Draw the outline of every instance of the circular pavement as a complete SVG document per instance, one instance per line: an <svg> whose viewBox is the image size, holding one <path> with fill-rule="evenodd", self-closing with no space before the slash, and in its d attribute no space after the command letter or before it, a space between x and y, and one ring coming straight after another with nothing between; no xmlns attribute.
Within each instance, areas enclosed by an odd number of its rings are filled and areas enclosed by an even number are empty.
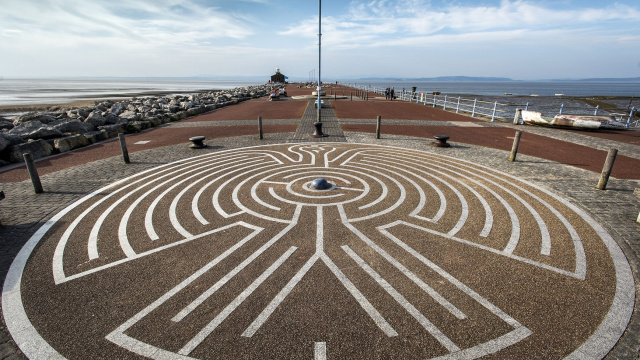
<svg viewBox="0 0 640 360"><path fill-rule="evenodd" d="M27 243L11 266L3 290L3 312L7 326L18 346L29 358L71 358L236 359L240 358L335 359L345 358L472 359L492 354L500 358L601 358L612 348L625 329L634 307L634 282L624 254L602 227L577 207L541 187L487 167L428 152L373 145L322 143L273 145L212 152L145 171L89 194L52 218ZM317 178L326 178L330 188L316 191L310 184Z"/></svg>

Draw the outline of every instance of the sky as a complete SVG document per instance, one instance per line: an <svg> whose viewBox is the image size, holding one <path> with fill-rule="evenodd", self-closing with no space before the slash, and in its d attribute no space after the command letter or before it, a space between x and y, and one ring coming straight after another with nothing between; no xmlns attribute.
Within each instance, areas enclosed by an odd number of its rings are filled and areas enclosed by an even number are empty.
<svg viewBox="0 0 640 360"><path fill-rule="evenodd" d="M322 5L321 80L338 80L366 77L388 77L411 78L451 76L504 77L522 80L640 77L640 4L637 0L605 1L579 0L472 0L323 0ZM318 73L318 0L0 0L0 77L98 76L133 77L243 76L268 77L278 68L291 79L307 80Z"/></svg>

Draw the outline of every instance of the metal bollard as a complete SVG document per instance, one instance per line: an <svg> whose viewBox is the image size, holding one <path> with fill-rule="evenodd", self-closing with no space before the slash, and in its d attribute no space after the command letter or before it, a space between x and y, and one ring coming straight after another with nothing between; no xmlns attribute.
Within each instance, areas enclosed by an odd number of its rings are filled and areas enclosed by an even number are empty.
<svg viewBox="0 0 640 360"><path fill-rule="evenodd" d="M310 136L316 138L325 137L329 135L324 134L322 130L322 127L323 123L321 122L316 122L312 125L314 125L314 133Z"/></svg>
<svg viewBox="0 0 640 360"><path fill-rule="evenodd" d="M516 156L517 154L521 136L522 131L516 131L512 148L511 153L509 159L510 162L514 162L516 160Z"/></svg>
<svg viewBox="0 0 640 360"><path fill-rule="evenodd" d="M43 188L36 168L34 163L32 153L24 153L23 155L25 162L27 168L36 194L43 193Z"/></svg>
<svg viewBox="0 0 640 360"><path fill-rule="evenodd" d="M118 135L122 152L125 164L129 164L130 162L129 156L127 148L125 139L125 135L123 133L119 133Z"/></svg>
<svg viewBox="0 0 640 360"><path fill-rule="evenodd" d="M376 139L380 139L381 123L381 116L377 116L376 125Z"/></svg>
<svg viewBox="0 0 640 360"><path fill-rule="evenodd" d="M263 138L263 134L262 117L260 116L258 117L259 135L259 139L262 140Z"/></svg>
<svg viewBox="0 0 640 360"><path fill-rule="evenodd" d="M597 189L601 190L605 190L608 182L608 180L612 170L618 150L613 148L609 149L607 157L597 186Z"/></svg>

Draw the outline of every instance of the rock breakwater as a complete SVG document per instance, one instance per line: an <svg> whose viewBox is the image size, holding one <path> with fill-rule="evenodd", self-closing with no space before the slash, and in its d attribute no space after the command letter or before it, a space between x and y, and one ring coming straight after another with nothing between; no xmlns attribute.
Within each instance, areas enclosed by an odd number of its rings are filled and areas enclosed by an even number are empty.
<svg viewBox="0 0 640 360"><path fill-rule="evenodd" d="M258 85L227 90L204 92L187 95L170 95L159 97L132 98L124 101L96 101L94 106L64 109L44 112L30 112L11 119L0 116L0 166L23 161L23 153L31 152L35 159L64 152L111 138L117 137L119 133L132 133L170 122L184 119L247 100L268 95L270 91L270 85Z"/></svg>

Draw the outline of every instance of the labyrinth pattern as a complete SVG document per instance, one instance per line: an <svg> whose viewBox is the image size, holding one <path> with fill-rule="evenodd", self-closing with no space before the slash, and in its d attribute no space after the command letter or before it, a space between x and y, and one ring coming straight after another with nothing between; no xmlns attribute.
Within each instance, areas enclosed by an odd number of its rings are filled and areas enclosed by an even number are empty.
<svg viewBox="0 0 640 360"><path fill-rule="evenodd" d="M34 324L22 324L57 353L73 358L83 353L82 344L94 336L126 357L139 355L156 359L271 358L478 358L489 355L559 358L593 352L592 343L601 344L602 326L611 328L611 317L625 316L629 311L628 265L609 236L579 209L545 189L488 168L431 153L382 146L321 143L277 145L214 152L155 168L93 193L61 213L40 231L40 245L22 271L24 316ZM66 329L79 328L96 315L104 324L72 341L55 338L53 322ZM313 190L309 183L320 177L332 184L329 190ZM48 305L61 310L43 317L40 308ZM52 300L32 301L44 290ZM86 290L92 283L103 290Z"/></svg>

